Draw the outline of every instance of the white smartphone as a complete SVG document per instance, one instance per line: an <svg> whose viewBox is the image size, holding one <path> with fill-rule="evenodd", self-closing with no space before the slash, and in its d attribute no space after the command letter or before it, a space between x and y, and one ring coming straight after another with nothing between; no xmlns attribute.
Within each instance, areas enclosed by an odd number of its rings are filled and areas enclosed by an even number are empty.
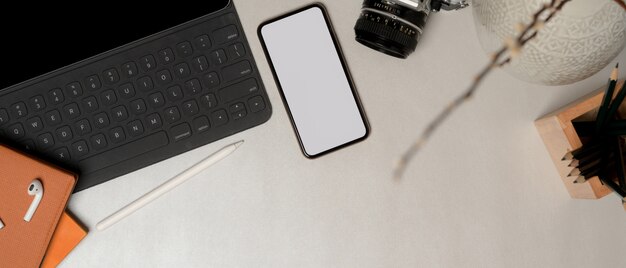
<svg viewBox="0 0 626 268"><path fill-rule="evenodd" d="M302 150L306 157L313 158L366 139L369 133L369 126L343 56L324 6L316 3L262 23L258 29L258 34L270 65Z"/></svg>

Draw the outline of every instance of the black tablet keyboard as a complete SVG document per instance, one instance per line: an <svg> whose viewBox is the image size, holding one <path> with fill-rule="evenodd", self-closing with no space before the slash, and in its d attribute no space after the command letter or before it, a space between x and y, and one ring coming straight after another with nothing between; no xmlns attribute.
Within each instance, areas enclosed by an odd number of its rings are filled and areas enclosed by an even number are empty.
<svg viewBox="0 0 626 268"><path fill-rule="evenodd" d="M237 15L231 12L189 23L46 75L0 92L0 134L5 142L18 146L78 173L79 178L76 190L81 190L260 124L268 120L271 114L271 108Z"/></svg>

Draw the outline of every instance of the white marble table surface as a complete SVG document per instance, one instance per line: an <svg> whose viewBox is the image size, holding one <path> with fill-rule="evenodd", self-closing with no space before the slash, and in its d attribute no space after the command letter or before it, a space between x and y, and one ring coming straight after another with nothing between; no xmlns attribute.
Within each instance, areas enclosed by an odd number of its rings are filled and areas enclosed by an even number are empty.
<svg viewBox="0 0 626 268"><path fill-rule="evenodd" d="M303 0L234 0L274 108L273 117L265 124L74 195L68 208L92 230L61 267L626 267L626 214L615 196L593 201L570 199L533 124L535 119L572 101L606 83L610 68L586 80L568 86L546 87L522 82L499 70L487 79L474 99L449 120L410 166L404 179L399 182L391 179L392 162L445 104L462 91L476 72L488 60L477 41L470 9L433 16L418 48L407 60L399 60L368 49L354 41L353 26L359 14L361 1L321 1L327 6L372 127L371 136L365 141L315 160L308 160L301 153L256 33L257 27L262 21L309 3ZM218 149L239 139L247 141L235 154L104 232L95 231L95 225L99 220ZM617 58L626 64L626 54L624 50Z"/></svg>

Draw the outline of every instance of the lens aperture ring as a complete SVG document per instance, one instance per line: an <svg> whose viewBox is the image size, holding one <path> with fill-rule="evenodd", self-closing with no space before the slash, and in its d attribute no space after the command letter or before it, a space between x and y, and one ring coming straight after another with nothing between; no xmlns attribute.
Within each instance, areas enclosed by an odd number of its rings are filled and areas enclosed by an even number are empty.
<svg viewBox="0 0 626 268"><path fill-rule="evenodd" d="M365 9L370 9L378 11L381 13L386 13L389 17L393 17L402 18L412 24L416 27L421 31L425 25L428 15L426 12L421 11L409 8L396 4L392 4L387 1L383 0L364 0L364 1L362 6L365 12Z"/></svg>
<svg viewBox="0 0 626 268"><path fill-rule="evenodd" d="M409 33L406 29L413 28L405 24L396 20L390 21L386 23L382 22L373 21L367 18L366 14L362 14L355 26L355 31L359 31L368 32L397 43L400 46L414 49L418 43L419 33L409 30Z"/></svg>

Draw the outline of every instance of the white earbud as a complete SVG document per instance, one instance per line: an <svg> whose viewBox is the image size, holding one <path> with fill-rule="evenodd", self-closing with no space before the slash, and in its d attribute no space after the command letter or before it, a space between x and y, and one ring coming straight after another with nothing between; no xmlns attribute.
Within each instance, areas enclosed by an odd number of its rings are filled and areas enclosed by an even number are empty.
<svg viewBox="0 0 626 268"><path fill-rule="evenodd" d="M28 194L34 197L33 201L24 217L25 222L30 222L36 210L37 209L42 198L44 193L43 185L39 179L34 179L31 183L28 188Z"/></svg>
<svg viewBox="0 0 626 268"><path fill-rule="evenodd" d="M4 224L1 220L0 218L0 229L3 229L4 228Z"/></svg>

